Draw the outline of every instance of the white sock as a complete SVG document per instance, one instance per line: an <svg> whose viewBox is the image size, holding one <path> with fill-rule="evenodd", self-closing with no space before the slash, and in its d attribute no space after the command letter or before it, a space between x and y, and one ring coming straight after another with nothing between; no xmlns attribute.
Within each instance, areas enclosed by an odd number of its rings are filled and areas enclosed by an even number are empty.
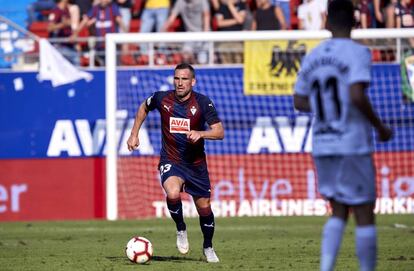
<svg viewBox="0 0 414 271"><path fill-rule="evenodd" d="M360 266L360 271L370 271L375 270L376 263L377 249L377 233L375 225L369 225L365 226L357 226L355 231L356 245L356 253L359 260Z"/></svg>
<svg viewBox="0 0 414 271"><path fill-rule="evenodd" d="M330 217L324 226L323 230L321 251L320 268L321 271L329 271L333 270L336 260L337 255L341 244L342 240L343 233L346 225L345 221L337 217Z"/></svg>

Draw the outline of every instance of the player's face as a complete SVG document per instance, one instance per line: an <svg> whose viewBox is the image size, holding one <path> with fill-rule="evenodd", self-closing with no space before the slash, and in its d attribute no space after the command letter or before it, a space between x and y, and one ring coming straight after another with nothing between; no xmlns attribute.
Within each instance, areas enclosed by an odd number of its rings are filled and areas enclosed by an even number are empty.
<svg viewBox="0 0 414 271"><path fill-rule="evenodd" d="M174 78L175 92L176 96L181 100L185 100L186 99L190 96L192 89L192 88L195 84L195 79L192 75L190 70L188 69L177 69L175 72Z"/></svg>

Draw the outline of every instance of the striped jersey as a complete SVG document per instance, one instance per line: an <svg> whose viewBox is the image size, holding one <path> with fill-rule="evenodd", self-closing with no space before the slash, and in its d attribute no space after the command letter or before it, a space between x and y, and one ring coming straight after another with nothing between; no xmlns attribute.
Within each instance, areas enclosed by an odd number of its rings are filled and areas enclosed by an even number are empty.
<svg viewBox="0 0 414 271"><path fill-rule="evenodd" d="M199 131L206 130L206 124L211 125L220 122L219 118L214 105L208 97L199 93L192 91L190 98L185 101L181 102L175 97L175 93L172 89L171 91L160 91L156 92L146 100L146 107L149 112L156 109L160 112L161 118L162 139L161 160L167 160L178 163L189 164L199 164L205 162L204 140L202 139L192 144L187 138L185 133L191 130L195 130Z"/></svg>

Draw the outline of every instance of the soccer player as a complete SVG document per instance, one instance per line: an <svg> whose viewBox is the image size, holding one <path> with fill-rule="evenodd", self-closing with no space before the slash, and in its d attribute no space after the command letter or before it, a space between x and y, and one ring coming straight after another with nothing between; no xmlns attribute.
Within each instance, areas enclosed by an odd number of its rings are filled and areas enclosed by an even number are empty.
<svg viewBox="0 0 414 271"><path fill-rule="evenodd" d="M189 245L187 237L186 225L183 218L182 205L180 194L183 190L192 196L199 215L199 220L204 239L203 246L203 252L206 257L207 262L220 262L213 248L212 242L215 226L214 216L210 204L210 183L204 149L204 139L219 140L224 139L224 130L213 103L208 97L194 91L193 88L196 83L195 72L191 65L183 63L176 66L174 73L174 80L175 90L156 92L142 103L137 111L135 121L127 144L130 152L139 146L139 130L149 111L156 109L161 113L162 141L159 168L162 185L167 195L166 200L169 212L176 225L177 231L177 247L180 253L185 254L189 252ZM209 129L204 129L207 122Z"/></svg>
<svg viewBox="0 0 414 271"><path fill-rule="evenodd" d="M323 42L304 58L295 87L294 105L297 110L314 113L313 132L313 149L312 153L318 176L318 188L321 195L328 199L332 208L332 215L325 224L322 235L320 270L333 270L350 210L352 209L356 222L355 236L356 246L356 252L361 270L374 270L376 265L377 237L374 212L373 211L376 199L375 172L372 155L373 148L372 137L372 125L376 130L379 140L386 141L392 137L392 130L382 122L374 111L365 92L370 81L371 65L371 57L369 49L351 40L350 35L354 20L352 3L348 0L334 0L329 4L328 13L327 27L332 33L333 38Z"/></svg>

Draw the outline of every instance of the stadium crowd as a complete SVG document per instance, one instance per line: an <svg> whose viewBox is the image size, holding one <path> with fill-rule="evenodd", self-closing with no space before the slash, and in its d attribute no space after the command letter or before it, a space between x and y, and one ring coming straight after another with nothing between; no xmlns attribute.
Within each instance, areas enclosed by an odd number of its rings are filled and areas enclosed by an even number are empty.
<svg viewBox="0 0 414 271"><path fill-rule="evenodd" d="M104 61L104 43L100 41L107 33L120 32L214 31L271 30L287 30L292 29L315 30L324 29L327 10L328 0L25 0L27 4L26 17L27 29L41 37L56 38L70 38L71 42L59 43L60 50L70 55L69 60L78 65L86 65L81 56L82 52L93 46L97 52L96 65L102 65ZM414 0L354 0L356 28L401 28L414 27ZM179 55L172 56L172 64L184 61L192 63L202 63L206 61L203 55L194 55L193 50L203 51L203 44L185 44ZM124 54L121 60L124 65L147 64L148 60L145 47L140 48L141 54L137 57L133 57L126 52L139 49L125 45L120 49ZM223 55L218 62L225 63L240 63L240 59L237 55L229 56ZM240 49L242 45L237 43L225 43L218 46L221 50ZM97 42L92 44L84 42L75 42L78 37L98 37ZM171 60L160 59L163 64Z"/></svg>

